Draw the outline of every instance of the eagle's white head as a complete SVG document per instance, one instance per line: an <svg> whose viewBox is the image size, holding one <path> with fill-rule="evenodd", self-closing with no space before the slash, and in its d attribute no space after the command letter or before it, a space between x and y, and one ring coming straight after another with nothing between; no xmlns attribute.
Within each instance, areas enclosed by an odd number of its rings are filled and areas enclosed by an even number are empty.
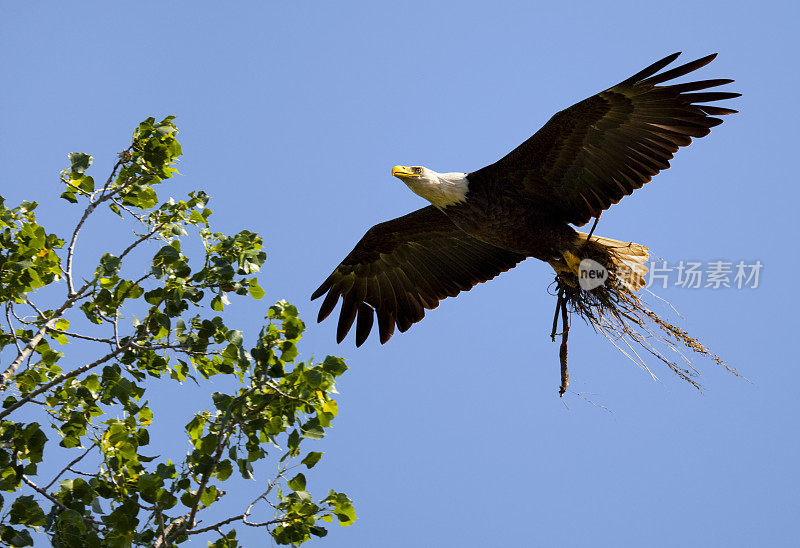
<svg viewBox="0 0 800 548"><path fill-rule="evenodd" d="M468 181L465 173L456 172L450 173L439 173L421 166L395 166L392 170L392 175L400 179L415 193L424 198L437 207L441 208L465 201L468 191Z"/></svg>

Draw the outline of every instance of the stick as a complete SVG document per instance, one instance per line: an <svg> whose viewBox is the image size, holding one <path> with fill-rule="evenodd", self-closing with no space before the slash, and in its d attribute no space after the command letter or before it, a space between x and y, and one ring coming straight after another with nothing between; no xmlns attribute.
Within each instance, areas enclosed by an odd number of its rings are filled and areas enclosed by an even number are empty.
<svg viewBox="0 0 800 548"><path fill-rule="evenodd" d="M563 398L563 396L567 389L569 384L569 374L567 364L567 347L569 328L568 309L567 311L566 299L561 299L559 296L559 302L561 313L562 324L561 343L559 353L561 368L561 384L559 388L559 396Z"/></svg>
<svg viewBox="0 0 800 548"><path fill-rule="evenodd" d="M550 336L552 342L555 342L555 338L557 333L557 327L560 307L563 299L563 294L564 292L563 287L560 286L560 280L559 283L559 289L552 327L551 335Z"/></svg>

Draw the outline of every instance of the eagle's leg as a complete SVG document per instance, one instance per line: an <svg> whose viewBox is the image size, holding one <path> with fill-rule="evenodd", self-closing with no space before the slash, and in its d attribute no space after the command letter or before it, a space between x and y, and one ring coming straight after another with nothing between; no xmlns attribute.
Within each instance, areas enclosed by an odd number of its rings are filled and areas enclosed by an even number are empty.
<svg viewBox="0 0 800 548"><path fill-rule="evenodd" d="M579 268L582 260L581 257L569 250L562 250L561 252L564 262L559 261L548 261L556 272L556 273L565 272L572 273L580 278ZM577 251L577 253L581 253L589 243L596 227L599 221L600 215L598 215L595 220L584 242Z"/></svg>
<svg viewBox="0 0 800 548"><path fill-rule="evenodd" d="M594 222L588 234L584 244L584 247L588 244L599 221L599 219L601 214L598 214L595 218Z"/></svg>

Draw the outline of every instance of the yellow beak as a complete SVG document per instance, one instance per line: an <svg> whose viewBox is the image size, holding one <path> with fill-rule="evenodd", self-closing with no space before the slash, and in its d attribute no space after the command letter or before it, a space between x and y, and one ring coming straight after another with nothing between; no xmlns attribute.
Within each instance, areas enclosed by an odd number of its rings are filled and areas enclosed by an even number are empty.
<svg viewBox="0 0 800 548"><path fill-rule="evenodd" d="M394 166L392 169L392 175L399 178L418 177L420 176L413 172L409 167L403 166Z"/></svg>

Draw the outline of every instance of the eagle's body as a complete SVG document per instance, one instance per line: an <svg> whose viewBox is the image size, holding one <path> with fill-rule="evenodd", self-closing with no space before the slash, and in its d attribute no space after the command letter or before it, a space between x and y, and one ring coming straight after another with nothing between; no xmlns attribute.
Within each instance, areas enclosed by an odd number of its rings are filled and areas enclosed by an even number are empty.
<svg viewBox="0 0 800 548"><path fill-rule="evenodd" d="M312 299L327 293L318 315L321 322L343 297L336 339L342 340L356 319L356 345L363 344L377 316L381 342L389 340L396 324L401 333L424 316L424 310L436 308L440 300L488 280L530 256L549 263L557 270L575 271L583 256L600 257L631 272L630 287L635 290L642 285L648 250L642 246L579 233L569 225L582 226L650 180L659 171L667 168L675 152L723 121L714 117L737 111L697 103L737 97L736 92L694 92L724 84L732 80L709 80L664 86L656 85L698 69L713 60L714 55L656 74L678 56L673 54L609 89L556 114L542 129L498 162L471 173L438 173L420 166L396 166L392 173L432 204L408 215L373 226L340 265L312 295Z"/></svg>
<svg viewBox="0 0 800 548"><path fill-rule="evenodd" d="M468 191L464 200L439 208L455 226L478 240L501 248L544 261L557 260L561 257L561 251L565 249L572 250L570 246L576 239L578 233L566 223L542 208L540 203L533 203L531 198L521 193L512 185L504 185L501 179L498 186L490 183L481 185L480 174L464 175Z"/></svg>

